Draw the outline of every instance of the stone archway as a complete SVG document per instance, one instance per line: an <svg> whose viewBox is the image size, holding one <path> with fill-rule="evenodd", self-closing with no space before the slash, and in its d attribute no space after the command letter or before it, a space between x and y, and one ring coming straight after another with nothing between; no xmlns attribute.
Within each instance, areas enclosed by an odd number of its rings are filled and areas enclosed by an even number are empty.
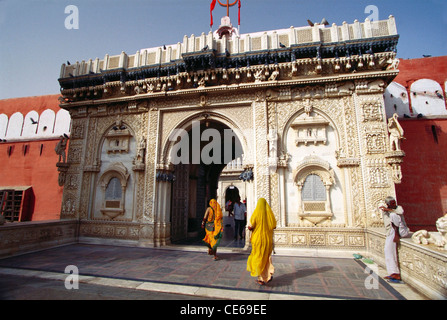
<svg viewBox="0 0 447 320"><path fill-rule="evenodd" d="M231 123L217 116L202 116L198 121L191 119L178 128L174 139L170 141L168 161L171 165L171 171L174 179L171 185L171 193L167 195L171 200L171 208L169 213L170 231L170 242L178 242L193 237L201 237L203 232L200 227L201 221L209 200L218 197L218 184L220 175L227 164L238 157L242 157L243 151L243 145L239 136L232 127Z"/></svg>
<svg viewBox="0 0 447 320"><path fill-rule="evenodd" d="M237 197L240 197L240 193L239 189L235 186L233 185L231 185L227 187L225 191L225 202L226 204L228 200L234 201Z"/></svg>

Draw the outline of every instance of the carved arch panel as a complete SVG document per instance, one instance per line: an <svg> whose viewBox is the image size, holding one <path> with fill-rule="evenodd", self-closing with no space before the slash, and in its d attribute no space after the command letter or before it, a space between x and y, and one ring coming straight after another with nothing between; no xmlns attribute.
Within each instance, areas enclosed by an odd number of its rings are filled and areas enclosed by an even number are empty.
<svg viewBox="0 0 447 320"><path fill-rule="evenodd" d="M112 219L116 218L116 217L125 213L125 203L128 180L130 175L126 167L121 163L114 163L102 174L99 180L99 184L101 193L102 204L100 210L102 214Z"/></svg>
<svg viewBox="0 0 447 320"><path fill-rule="evenodd" d="M335 181L334 173L329 163L315 156L308 156L302 161L300 163L293 172L293 180L298 188L298 213L299 219L311 224L316 225L329 220L333 217L333 213L331 209L331 204L330 189L333 185ZM325 197L318 197L314 199L304 196L304 190L307 188L313 188L309 184L311 183L311 179L315 179L317 183L313 187L320 185L324 186Z"/></svg>
<svg viewBox="0 0 447 320"><path fill-rule="evenodd" d="M115 122L98 120L95 124L95 128L100 129L96 135L92 140L98 141L97 145L90 148L87 164L84 169L87 173L91 175L90 183L94 191L90 195L93 199L92 210L90 214L90 219L99 220L107 219L132 221L135 217L136 207L133 202L135 201L136 181L135 165L134 164L138 148L135 133L128 121L125 122L118 117Z"/></svg>

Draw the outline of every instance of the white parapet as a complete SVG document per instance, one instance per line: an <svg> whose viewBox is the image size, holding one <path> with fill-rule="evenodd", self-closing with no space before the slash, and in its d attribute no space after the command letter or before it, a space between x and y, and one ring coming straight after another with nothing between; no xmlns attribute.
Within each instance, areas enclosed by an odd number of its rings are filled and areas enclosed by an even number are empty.
<svg viewBox="0 0 447 320"><path fill-rule="evenodd" d="M238 54L269 50L276 50L281 48L320 43L336 43L348 41L393 36L398 35L394 16L390 16L387 20L371 21L367 18L363 24L356 19L352 25L345 22L340 26L334 24L326 26L315 23L314 26L296 27L246 34L220 39L210 31L208 34L203 33L199 36L192 35L183 37L183 41L176 44L142 49L133 55L128 55L124 52L118 55L111 56L107 54L103 60L96 59L87 63L83 61L69 65L63 64L61 68L60 77L78 76L101 72L106 70L134 68L148 66L153 66L170 63L181 59L182 54L211 50L215 50L219 54L227 53Z"/></svg>

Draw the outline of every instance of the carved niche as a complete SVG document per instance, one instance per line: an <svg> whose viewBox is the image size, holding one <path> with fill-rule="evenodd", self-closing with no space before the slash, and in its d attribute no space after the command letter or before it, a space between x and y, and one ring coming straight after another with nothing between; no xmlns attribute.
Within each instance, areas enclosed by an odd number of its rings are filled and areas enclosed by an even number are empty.
<svg viewBox="0 0 447 320"><path fill-rule="evenodd" d="M124 215L125 211L125 198L127 183L130 175L126 167L122 163L118 162L111 165L102 175L99 180L99 184L101 188L102 198L101 213L111 219L113 219L120 215Z"/></svg>
<svg viewBox="0 0 447 320"><path fill-rule="evenodd" d="M121 121L117 121L115 125L109 131L106 135L106 149L107 153L129 153L129 142L132 135L128 129Z"/></svg>
<svg viewBox="0 0 447 320"><path fill-rule="evenodd" d="M330 189L334 183L335 179L333 170L330 167L329 163L316 156L311 155L304 158L297 166L293 173L293 179L298 188L298 214L300 219L312 225L317 225L321 223L331 221L333 214L331 208L330 193Z"/></svg>
<svg viewBox="0 0 447 320"><path fill-rule="evenodd" d="M329 122L321 116L317 114L312 114L310 110L306 110L306 113L298 117L290 126L296 131L296 137L295 142L298 147L302 142L304 145L311 144L317 145L318 144L327 144L327 127L329 124Z"/></svg>

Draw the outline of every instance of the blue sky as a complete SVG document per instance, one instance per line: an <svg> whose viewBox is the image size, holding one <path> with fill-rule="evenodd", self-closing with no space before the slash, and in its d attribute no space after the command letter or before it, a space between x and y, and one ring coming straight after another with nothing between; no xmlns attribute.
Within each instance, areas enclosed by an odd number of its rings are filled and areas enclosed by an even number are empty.
<svg viewBox="0 0 447 320"><path fill-rule="evenodd" d="M208 33L210 21L209 11L211 0L6 0L0 0L0 99L60 93L58 80L61 64L68 60L72 62L98 58L102 59L106 54L115 55L124 51L129 54L133 54L139 49L181 42L184 35ZM365 9L369 4L377 7L379 20L386 19L391 14L396 17L397 27L400 38L398 49L398 58L420 58L424 55L440 56L447 55L447 0L398 0L394 1L374 0L242 0L241 17L241 33L251 33L261 31L303 26L307 26L307 19L318 22L324 17L331 23L341 24L345 21L351 23L356 19L362 21L372 13L365 13ZM65 8L70 5L74 5L78 8L79 18L79 29L67 29L64 22L69 15L65 13ZM221 17L226 14L226 10L218 5L214 11L214 31L218 26ZM230 16L234 25L237 25L237 6L230 9Z"/></svg>

